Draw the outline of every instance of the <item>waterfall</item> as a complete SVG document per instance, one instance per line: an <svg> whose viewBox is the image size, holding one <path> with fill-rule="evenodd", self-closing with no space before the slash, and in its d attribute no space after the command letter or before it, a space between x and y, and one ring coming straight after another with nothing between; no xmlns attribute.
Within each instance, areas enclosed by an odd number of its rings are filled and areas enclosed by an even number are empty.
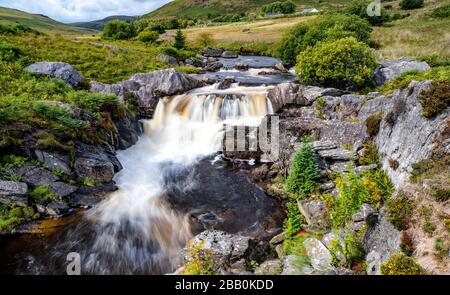
<svg viewBox="0 0 450 295"><path fill-rule="evenodd" d="M213 154L219 150L222 139L222 129L224 124L258 124L262 117L272 112L272 107L267 97L267 87L234 87L228 90L218 90L214 85L196 90L186 94L160 100L155 111L153 119L144 122L145 132L136 145L129 149L118 153L118 157L124 168L114 178L120 190L113 193L105 200L86 214L85 221L67 235L66 247L82 255L82 273L109 274L158 274L173 271L179 252L192 237L189 216L181 215L171 209L162 199L165 193L164 182L164 175L170 174L177 175L178 169L185 169L203 157ZM89 234L82 234L88 227ZM80 236L85 237L80 242Z"/></svg>

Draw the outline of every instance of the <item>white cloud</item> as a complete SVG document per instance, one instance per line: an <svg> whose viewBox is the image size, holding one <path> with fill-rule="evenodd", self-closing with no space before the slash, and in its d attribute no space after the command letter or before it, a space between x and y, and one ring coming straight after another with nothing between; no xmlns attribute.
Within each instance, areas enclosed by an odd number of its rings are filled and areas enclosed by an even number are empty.
<svg viewBox="0 0 450 295"><path fill-rule="evenodd" d="M171 2L171 0L0 0L0 6L18 9L31 13L42 14L46 15L56 20L63 22L69 22L88 21L100 19L113 15L131 15L133 16L142 15L152 11L166 3Z"/></svg>

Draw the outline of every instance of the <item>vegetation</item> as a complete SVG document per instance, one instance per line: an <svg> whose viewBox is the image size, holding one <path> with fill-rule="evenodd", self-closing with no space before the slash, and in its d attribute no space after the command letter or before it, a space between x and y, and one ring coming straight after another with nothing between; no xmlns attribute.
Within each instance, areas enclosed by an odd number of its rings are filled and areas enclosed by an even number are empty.
<svg viewBox="0 0 450 295"><path fill-rule="evenodd" d="M309 47L298 56L296 70L298 76L302 83L323 86L356 90L371 85L373 72L376 67L375 59L369 47L365 44L356 40L353 36L335 41L320 43L313 47Z"/></svg>
<svg viewBox="0 0 450 295"><path fill-rule="evenodd" d="M444 5L434 9L430 15L435 18L446 18L450 17L450 4L446 5Z"/></svg>
<svg viewBox="0 0 450 295"><path fill-rule="evenodd" d="M350 268L356 263L364 261L365 255L362 243L362 239L365 232L365 230L361 230L357 232L353 232L345 234L342 242L338 239L332 240L329 247L331 253L332 253L334 264L345 267ZM339 261L337 253L341 253L343 256L343 261Z"/></svg>
<svg viewBox="0 0 450 295"><path fill-rule="evenodd" d="M195 43L199 48L212 47L215 45L215 42L211 33L205 32L203 33L202 33L198 36L196 41L195 42Z"/></svg>
<svg viewBox="0 0 450 295"><path fill-rule="evenodd" d="M410 220L414 207L414 203L406 193L401 190L395 197L391 198L386 201L386 212L388 216L388 221L394 225L397 229L402 230L406 230L409 226Z"/></svg>
<svg viewBox="0 0 450 295"><path fill-rule="evenodd" d="M450 80L448 81L434 81L431 85L429 90L421 93L420 97L420 101L423 108L423 116L427 118L431 118L439 114L447 108L450 104Z"/></svg>
<svg viewBox="0 0 450 295"><path fill-rule="evenodd" d="M377 113L379 114L375 114L368 117L365 122L366 126L367 134L372 137L376 136L377 135L379 131L382 118L382 113Z"/></svg>
<svg viewBox="0 0 450 295"><path fill-rule="evenodd" d="M293 1L289 0L286 0L282 2L278 1L265 5L262 6L260 12L261 15L272 14L289 14L294 13L296 9L296 5Z"/></svg>
<svg viewBox="0 0 450 295"><path fill-rule="evenodd" d="M187 48L186 47L186 40L184 35L180 28L178 29L175 36L175 39L173 47L174 47L179 50Z"/></svg>
<svg viewBox="0 0 450 295"><path fill-rule="evenodd" d="M155 31L143 31L139 33L137 37L139 41L147 43L152 43L156 42L159 38L159 33Z"/></svg>
<svg viewBox="0 0 450 295"><path fill-rule="evenodd" d="M380 162L380 157L377 148L374 143L370 141L364 144L363 147L361 155L359 158L359 163L360 165L364 165L379 164Z"/></svg>
<svg viewBox="0 0 450 295"><path fill-rule="evenodd" d="M434 192L434 197L437 201L441 202L445 202L449 200L450 198L450 188L437 188Z"/></svg>
<svg viewBox="0 0 450 295"><path fill-rule="evenodd" d="M35 212L32 207L22 207L13 205L12 207L5 205L0 203L0 231L4 231L9 230L27 221L39 218L39 214Z"/></svg>
<svg viewBox="0 0 450 295"><path fill-rule="evenodd" d="M286 181L285 186L286 191L292 194L296 199L300 199L304 198L313 192L317 189L317 183L320 178L320 171L317 164L314 150L311 144L312 143L304 142L296 153L294 157L291 170Z"/></svg>
<svg viewBox="0 0 450 295"><path fill-rule="evenodd" d="M353 37L357 40L366 43L369 41L370 35L372 29L370 25L367 21L355 15L333 14L321 16L314 20L309 22L303 22L295 26L284 35L277 50L277 55L284 63L294 65L297 60L297 56L308 48L313 46L322 41L331 42L346 37Z"/></svg>
<svg viewBox="0 0 450 295"><path fill-rule="evenodd" d="M205 250L202 242L195 243L197 244L192 243L188 249L188 254L187 254L189 258L188 262L184 266L183 271L183 275L216 275L214 268L211 251Z"/></svg>
<svg viewBox="0 0 450 295"><path fill-rule="evenodd" d="M103 32L102 37L106 39L117 40L127 40L132 38L136 36L136 30L133 23L128 22L120 20L114 20L112 21L107 23L104 28Z"/></svg>
<svg viewBox="0 0 450 295"><path fill-rule="evenodd" d="M405 10L421 8L424 4L424 0L402 0L400 3L400 7Z"/></svg>
<svg viewBox="0 0 450 295"><path fill-rule="evenodd" d="M416 262L415 262L413 258L407 256L401 253L396 253L391 256L391 258L381 265L381 273L384 275L422 275L426 274L425 270Z"/></svg>
<svg viewBox="0 0 450 295"><path fill-rule="evenodd" d="M436 175L448 173L447 170L450 164L450 156L446 155L434 155L433 157L418 162L412 165L413 171L412 170L410 181L414 183L417 183L425 179L430 179L435 177Z"/></svg>
<svg viewBox="0 0 450 295"><path fill-rule="evenodd" d="M325 119L324 107L326 102L325 103L325 99L323 97L319 97L316 101L316 113L318 118L323 120L324 119Z"/></svg>

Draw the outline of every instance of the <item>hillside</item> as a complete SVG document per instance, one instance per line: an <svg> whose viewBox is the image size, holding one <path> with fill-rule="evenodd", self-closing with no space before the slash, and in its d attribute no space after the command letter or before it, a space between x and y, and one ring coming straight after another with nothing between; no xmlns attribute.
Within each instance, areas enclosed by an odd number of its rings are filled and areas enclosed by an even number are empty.
<svg viewBox="0 0 450 295"><path fill-rule="evenodd" d="M85 28L100 31L102 31L106 23L115 20L132 21L136 20L137 17L131 16L118 15L116 16L112 16L99 20L92 21L88 22L82 22L72 23L69 25L76 27Z"/></svg>
<svg viewBox="0 0 450 295"><path fill-rule="evenodd" d="M0 7L0 24L12 24L20 22L33 28L40 31L67 34L86 34L91 33L94 31L75 27L58 22L44 15L32 14L17 10L8 8Z"/></svg>

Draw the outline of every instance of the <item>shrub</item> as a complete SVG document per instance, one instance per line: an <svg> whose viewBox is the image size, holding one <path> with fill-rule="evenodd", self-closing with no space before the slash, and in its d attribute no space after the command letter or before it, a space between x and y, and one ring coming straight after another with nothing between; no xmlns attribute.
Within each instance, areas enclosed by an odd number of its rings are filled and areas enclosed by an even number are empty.
<svg viewBox="0 0 450 295"><path fill-rule="evenodd" d="M364 143L361 155L359 158L359 163L360 165L364 165L379 164L380 162L380 157L377 148L373 142L369 142L365 144Z"/></svg>
<svg viewBox="0 0 450 295"><path fill-rule="evenodd" d="M348 37L332 42L328 42L320 43L313 47L309 47L298 56L296 70L298 76L302 83L330 87L350 89L354 90L362 88L372 83L373 72L376 67L375 57L368 46L352 37Z"/></svg>
<svg viewBox="0 0 450 295"><path fill-rule="evenodd" d="M423 116L427 118L431 118L439 114L447 108L450 104L450 81L433 81L431 85L429 90L422 92L420 96L420 100L423 110Z"/></svg>
<svg viewBox="0 0 450 295"><path fill-rule="evenodd" d="M413 164L412 167L413 169L411 175L410 182L416 183L424 179L428 178L432 178L437 175L445 171L449 167L450 163L450 155L436 155L428 159L426 159Z"/></svg>
<svg viewBox="0 0 450 295"><path fill-rule="evenodd" d="M138 40L142 42L148 43L152 43L156 42L159 38L159 33L155 31L143 31L138 34Z"/></svg>
<svg viewBox="0 0 450 295"><path fill-rule="evenodd" d="M368 135L372 137L377 135L379 131L382 118L382 113L378 113L370 116L366 119L365 123Z"/></svg>
<svg viewBox="0 0 450 295"><path fill-rule="evenodd" d="M412 256L413 252L414 252L415 248L411 235L407 232L405 230L402 234L400 241L400 245L402 252L406 254L408 256Z"/></svg>
<svg viewBox="0 0 450 295"><path fill-rule="evenodd" d="M378 17L377 15L371 16L367 13L367 9L368 5L372 2L371 0L367 0L365 1L353 1L351 5L345 10L346 13L356 15L360 17L368 20L372 25L376 26L380 25L389 20L389 16L386 10L382 5L381 7L380 14Z"/></svg>
<svg viewBox="0 0 450 295"><path fill-rule="evenodd" d="M215 45L215 42L211 33L206 32L202 32L197 38L195 43L199 48L212 47Z"/></svg>
<svg viewBox="0 0 450 295"><path fill-rule="evenodd" d="M286 203L286 212L287 216L285 221L284 222L283 227L283 231L285 235L285 238L289 239L290 237L294 236L302 229L302 225L304 221L303 216L300 214L298 206L296 201L291 201Z"/></svg>
<svg viewBox="0 0 450 295"><path fill-rule="evenodd" d="M437 188L434 192L434 197L437 201L441 202L445 202L449 200L450 198L450 188Z"/></svg>
<svg viewBox="0 0 450 295"><path fill-rule="evenodd" d="M271 13L275 14L278 13L285 14L289 14L294 13L296 9L296 4L292 1L288 0L286 1L281 2L279 1L275 2L265 5L263 5L260 11L260 14L264 16L266 14Z"/></svg>
<svg viewBox="0 0 450 295"><path fill-rule="evenodd" d="M212 254L209 250L205 250L202 242L198 242L197 244L191 244L188 248L188 253L187 255L189 258L188 262L184 266L183 275L215 275L216 273L214 269L214 266L212 258Z"/></svg>
<svg viewBox="0 0 450 295"><path fill-rule="evenodd" d="M444 5L434 9L431 14L432 17L437 18L446 18L450 17L450 4L446 5Z"/></svg>
<svg viewBox="0 0 450 295"><path fill-rule="evenodd" d="M311 144L304 142L301 146L299 150L295 154L292 165L291 170L286 181L285 186L286 191L292 194L297 198L303 198L307 196L317 189L317 183L320 178L320 171L316 159L315 152Z"/></svg>
<svg viewBox="0 0 450 295"><path fill-rule="evenodd" d="M331 41L350 36L354 37L359 41L367 43L369 40L372 28L368 21L355 15L333 14L322 16L313 21L301 23L295 26L284 35L277 49L276 55L285 63L290 65L294 65L299 54L304 51L307 47L316 45L317 42L324 41Z"/></svg>
<svg viewBox="0 0 450 295"><path fill-rule="evenodd" d="M0 59L1 61L10 62L17 60L21 55L22 51L17 47L8 42L0 40Z"/></svg>
<svg viewBox="0 0 450 295"><path fill-rule="evenodd" d="M174 43L173 47L174 47L179 50L181 49L185 49L186 47L186 40L184 35L180 28L178 29L175 36Z"/></svg>
<svg viewBox="0 0 450 295"><path fill-rule="evenodd" d="M384 275L422 275L426 274L425 270L412 258L405 255L401 253L394 253L386 262L381 265L381 273Z"/></svg>
<svg viewBox="0 0 450 295"><path fill-rule="evenodd" d="M424 6L424 0L403 0L400 2L400 6L403 10L407 10L420 8Z"/></svg>
<svg viewBox="0 0 450 295"><path fill-rule="evenodd" d="M391 198L387 200L385 205L388 218L388 221L394 225L397 229L401 230L405 230L409 227L410 220L414 207L414 202L410 200L409 196L404 192L400 191L395 198Z"/></svg>
<svg viewBox="0 0 450 295"><path fill-rule="evenodd" d="M103 32L102 37L106 39L119 40L127 40L132 38L136 36L136 31L133 24L131 23L119 20L113 20L113 21L106 23Z"/></svg>
<svg viewBox="0 0 450 295"><path fill-rule="evenodd" d="M322 120L325 119L325 110L324 112L325 103L326 103L324 98L323 97L319 97L316 101L316 109L317 117Z"/></svg>

